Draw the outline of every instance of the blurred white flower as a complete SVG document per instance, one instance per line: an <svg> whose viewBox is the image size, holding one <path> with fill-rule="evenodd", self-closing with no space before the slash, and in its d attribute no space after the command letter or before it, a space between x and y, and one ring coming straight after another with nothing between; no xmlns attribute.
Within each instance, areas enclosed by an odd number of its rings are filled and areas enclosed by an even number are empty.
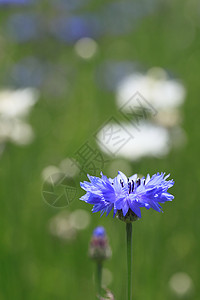
<svg viewBox="0 0 200 300"><path fill-rule="evenodd" d="M0 118L0 140L1 144L3 142L10 141L19 145L26 145L30 143L31 143L34 138L34 133L31 126L23 121L19 119L6 119Z"/></svg>
<svg viewBox="0 0 200 300"><path fill-rule="evenodd" d="M39 96L39 92L35 89L29 88L24 89L14 90L4 90L0 91L0 143L6 143L6 141L10 141L19 145L25 145L31 143L34 137L34 133L31 126L25 121L25 119L33 106L37 101Z"/></svg>
<svg viewBox="0 0 200 300"><path fill-rule="evenodd" d="M15 118L27 116L30 110L37 101L39 96L39 94L37 90L32 88L25 88L27 89L11 90L4 90L0 91L0 116L6 117L9 118Z"/></svg>
<svg viewBox="0 0 200 300"><path fill-rule="evenodd" d="M95 40L91 39L93 38L84 37L84 38L79 39L76 43L74 47L76 54L82 58L83 59L89 60L90 59L96 54L98 49L98 45Z"/></svg>
<svg viewBox="0 0 200 300"><path fill-rule="evenodd" d="M60 178L61 174L61 173L60 169L58 167L51 165L50 165L46 167L42 170L42 179L50 183L53 181L51 180L55 180L56 183Z"/></svg>
<svg viewBox="0 0 200 300"><path fill-rule="evenodd" d="M78 209L71 213L69 220L72 227L78 230L82 230L88 227L88 226L90 222L90 215L87 211L82 209Z"/></svg>
<svg viewBox="0 0 200 300"><path fill-rule="evenodd" d="M62 240L69 241L73 240L76 238L78 230L82 230L87 228L90 222L90 214L86 211L82 209L78 209L71 213L70 212L66 210L59 213L52 218L50 220L48 226L50 233L54 236Z"/></svg>
<svg viewBox="0 0 200 300"><path fill-rule="evenodd" d="M74 240L76 237L77 232L75 228L72 226L71 225L69 219L70 213L67 211L62 211L52 218L50 220L48 226L50 233L54 236L62 240L69 241Z"/></svg>
<svg viewBox="0 0 200 300"><path fill-rule="evenodd" d="M179 273L175 273L170 279L169 282L169 286L172 292L176 295L180 297L191 296L191 294L193 291L193 282L190 276L186 273L182 272L177 272Z"/></svg>
<svg viewBox="0 0 200 300"><path fill-rule="evenodd" d="M120 156L129 159L133 161L141 158L145 156L149 156L160 157L167 154L170 149L170 136L168 130L160 126L147 122L141 121L139 128L139 130L135 129L131 124L124 123L118 124L112 124L112 128L113 132L118 132L120 140L127 140L127 131L133 136L116 151L116 143L112 141L112 137L110 137L109 142L105 140L105 136L104 132L105 128L102 128L97 135L97 140L98 144L102 151L108 154ZM121 131L121 124L126 131ZM109 124L105 125L109 127Z"/></svg>
<svg viewBox="0 0 200 300"><path fill-rule="evenodd" d="M13 122L13 127L11 133L10 131L9 139L13 142L19 145L25 145L29 144L33 141L34 137L34 133L32 127L28 124L24 122L19 120L15 120L15 122Z"/></svg>
<svg viewBox="0 0 200 300"><path fill-rule="evenodd" d="M155 109L159 111L161 110L175 108L181 105L184 101L186 91L183 85L178 81L174 79L170 79L164 69L158 68L152 68L145 74L138 73L134 73L126 77L120 82L116 91L116 98L118 107L121 108L132 98L135 93L139 92L145 99L148 103L152 105ZM126 112L129 112L129 106L124 106ZM145 105L145 102L142 104Z"/></svg>
<svg viewBox="0 0 200 300"><path fill-rule="evenodd" d="M64 158L66 159L62 160L60 164L59 163L60 169L66 176L71 177L75 177L80 171L80 167L77 161L71 158Z"/></svg>
<svg viewBox="0 0 200 300"><path fill-rule="evenodd" d="M78 167L78 162L71 158L66 158L60 162L59 166L50 165L44 168L41 175L43 180L48 181L46 182L51 182L53 181L55 183L59 181L64 176L68 178L72 178L76 176L80 171L80 167Z"/></svg>
<svg viewBox="0 0 200 300"><path fill-rule="evenodd" d="M134 117L136 121L139 116L143 118L138 126L138 131L131 131L131 126L127 125L124 125L127 132L131 132L133 138L128 141L116 152L110 143L105 145L102 138L103 134L98 136L100 140L100 146L105 152L128 158L132 160L145 156L161 156L167 154L171 147L178 147L183 145L186 140L186 134L179 126L182 120L182 116L180 112L180 107L183 103L185 99L186 91L182 83L177 80L170 78L166 71L161 68L151 68L146 74L139 72L135 72L130 75L125 76L119 83L116 89L116 100L118 107L125 117L129 119ZM127 139L126 135L120 134L121 139ZM116 132L118 127L118 131L120 132L119 126L116 123ZM103 133L108 135L108 130Z"/></svg>

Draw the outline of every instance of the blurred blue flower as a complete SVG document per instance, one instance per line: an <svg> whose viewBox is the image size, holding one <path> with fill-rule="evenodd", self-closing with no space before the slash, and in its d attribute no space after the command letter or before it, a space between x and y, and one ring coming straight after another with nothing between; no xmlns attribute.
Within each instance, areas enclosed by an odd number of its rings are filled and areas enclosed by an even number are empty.
<svg viewBox="0 0 200 300"><path fill-rule="evenodd" d="M103 226L99 226L95 228L93 232L93 237L105 237L106 236L106 232Z"/></svg>
<svg viewBox="0 0 200 300"><path fill-rule="evenodd" d="M63 17L55 19L51 22L50 26L50 30L55 37L56 35L56 37L64 42L73 43L80 39L84 37L88 37L93 38L97 37L101 34L101 30L100 25L98 18L93 15L83 15L81 16Z"/></svg>
<svg viewBox="0 0 200 300"><path fill-rule="evenodd" d="M41 35L41 20L37 14L31 13L16 13L18 14L13 14L7 19L6 30L8 35L17 42L27 42L31 40L35 40L37 38Z"/></svg>
<svg viewBox="0 0 200 300"><path fill-rule="evenodd" d="M29 56L31 57L26 57L19 61L15 64L13 65L11 70L10 71L10 76L9 81L11 81L11 84L18 87L37 87L41 86L44 80L47 73L48 66L43 62L35 57Z"/></svg>
<svg viewBox="0 0 200 300"><path fill-rule="evenodd" d="M93 259L97 261L102 261L106 259L110 258L111 254L112 254L110 246L108 240L106 232L104 228L105 227L99 226L94 229L92 237L90 241L89 250L89 256Z"/></svg>
<svg viewBox="0 0 200 300"><path fill-rule="evenodd" d="M0 0L0 5L6 5L9 4L7 5L16 4L28 4L32 2L31 0Z"/></svg>
<svg viewBox="0 0 200 300"><path fill-rule="evenodd" d="M158 173L153 175L152 177L148 174L146 178L144 177L140 179L136 174L128 178L121 172L118 172L118 176L113 179L107 177L101 173L101 178L97 177L89 176L90 182L85 181L80 183L81 186L87 193L79 199L94 205L92 211L95 212L101 211L102 215L106 212L107 216L113 208L114 211L113 218L117 212L121 212L124 217L126 216L128 212L132 212L134 214L139 218L141 218L141 214L140 207L151 208L159 212L161 211L161 207L159 203L163 203L167 201L170 201L175 197L167 192L168 188L172 187L174 183L174 180L165 181L170 175L165 176L165 173Z"/></svg>

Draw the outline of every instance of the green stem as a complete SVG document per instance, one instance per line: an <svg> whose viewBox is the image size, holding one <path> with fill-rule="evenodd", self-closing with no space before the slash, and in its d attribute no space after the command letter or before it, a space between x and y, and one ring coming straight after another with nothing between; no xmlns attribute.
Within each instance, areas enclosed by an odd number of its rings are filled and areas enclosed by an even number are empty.
<svg viewBox="0 0 200 300"><path fill-rule="evenodd" d="M101 290L102 276L102 262L97 262L97 291L99 296L101 296Z"/></svg>
<svg viewBox="0 0 200 300"><path fill-rule="evenodd" d="M126 223L126 227L127 241L127 275L128 273L127 280L127 300L132 300L132 223Z"/></svg>

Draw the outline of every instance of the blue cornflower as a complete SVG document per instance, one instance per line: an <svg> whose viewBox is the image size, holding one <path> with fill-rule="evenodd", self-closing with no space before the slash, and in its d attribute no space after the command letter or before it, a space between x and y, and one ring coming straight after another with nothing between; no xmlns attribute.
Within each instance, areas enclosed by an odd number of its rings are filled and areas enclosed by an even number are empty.
<svg viewBox="0 0 200 300"><path fill-rule="evenodd" d="M93 237L105 237L106 236L106 232L103 226L100 226L96 227L93 231Z"/></svg>
<svg viewBox="0 0 200 300"><path fill-rule="evenodd" d="M111 255L111 251L108 240L106 232L104 227L100 226L97 226L93 231L92 237L90 241L89 250L89 256L97 261L102 261L109 258Z"/></svg>
<svg viewBox="0 0 200 300"><path fill-rule="evenodd" d="M101 173L101 178L88 175L90 182L85 181L80 183L81 186L87 193L79 199L94 205L92 211L96 212L100 211L102 214L106 213L106 217L113 208L113 218L118 212L118 216L122 219L125 217L131 221L135 218L141 218L141 213L140 208L144 207L148 209L151 208L159 212L163 211L160 204L171 200L175 197L167 192L168 189L173 186L174 182L173 180L166 180L170 175L165 176L165 173L158 173L153 175L151 178L148 173L147 177L138 178L137 174L127 178L123 173L119 171L118 176L113 179L109 178Z"/></svg>

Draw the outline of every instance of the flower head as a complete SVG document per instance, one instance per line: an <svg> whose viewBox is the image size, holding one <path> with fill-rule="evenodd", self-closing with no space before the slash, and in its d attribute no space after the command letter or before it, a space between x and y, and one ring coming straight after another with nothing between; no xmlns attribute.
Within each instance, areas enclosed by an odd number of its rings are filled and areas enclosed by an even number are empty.
<svg viewBox="0 0 200 300"><path fill-rule="evenodd" d="M92 237L90 242L89 249L89 256L93 259L97 261L102 261L109 258L111 255L111 251L107 237L104 227L100 226L99 226L94 229Z"/></svg>
<svg viewBox="0 0 200 300"><path fill-rule="evenodd" d="M96 238L102 237L103 239L106 235L106 232L103 226L100 226L96 227L93 231L93 237Z"/></svg>
<svg viewBox="0 0 200 300"><path fill-rule="evenodd" d="M165 173L157 173L150 177L149 173L145 179L145 177L139 178L136 174L128 178L123 173L119 171L118 176L113 179L109 178L101 173L101 178L88 175L90 182L85 181L80 183L81 186L87 193L79 199L94 205L92 211L96 212L100 211L103 215L105 212L107 216L113 208L113 218L118 213L119 218L123 219L125 217L126 221L133 221L134 219L141 218L141 214L140 207L151 208L159 212L163 211L160 204L171 200L175 197L167 192L168 188L172 187L175 181L171 180L166 180L170 175L165 176Z"/></svg>

